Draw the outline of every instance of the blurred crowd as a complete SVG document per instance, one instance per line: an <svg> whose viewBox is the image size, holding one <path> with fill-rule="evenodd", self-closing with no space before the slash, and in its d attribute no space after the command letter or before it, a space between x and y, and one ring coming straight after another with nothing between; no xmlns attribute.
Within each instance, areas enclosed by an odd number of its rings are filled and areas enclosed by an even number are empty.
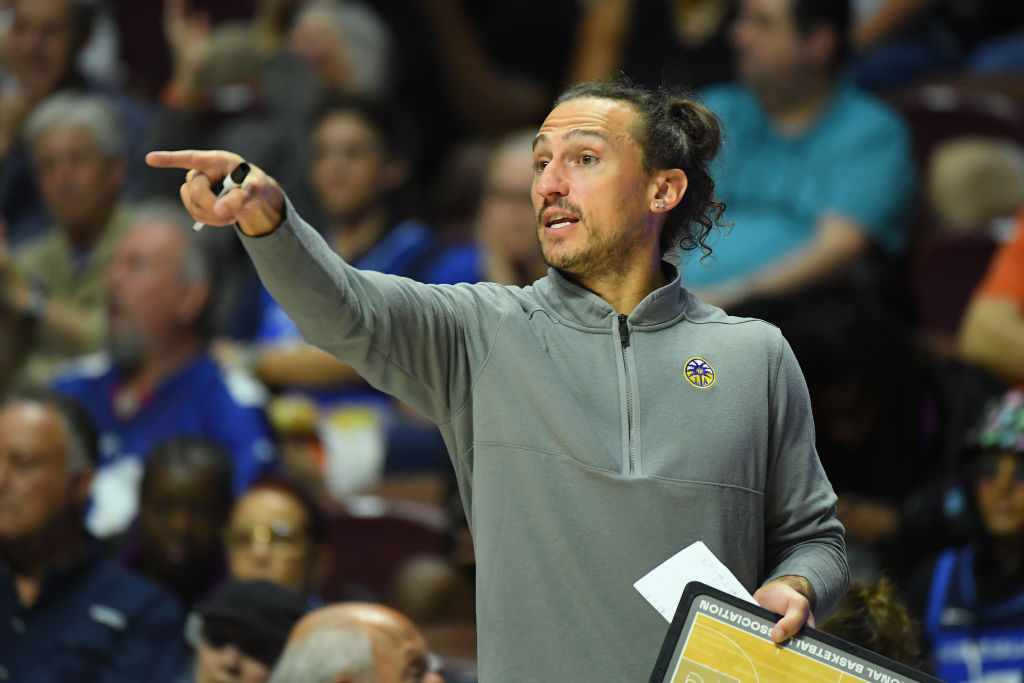
<svg viewBox="0 0 1024 683"><path fill-rule="evenodd" d="M145 167L143 155L154 149L227 148L271 173L339 255L359 267L437 284L488 281L523 287L545 275L530 199L533 133L564 85L624 75L643 86L685 88L719 115L727 136L713 176L727 226L709 245L677 256L684 284L708 302L777 324L794 349L810 388L820 457L835 489L855 586L832 628L843 637L958 682L1024 666L1024 4L994 0L361 0L0 0L0 389L7 397L0 407L0 680L207 681L474 681L474 551L444 443L434 425L365 382L354 370L311 345L267 292L230 229L195 229L177 199L181 173Z"/></svg>

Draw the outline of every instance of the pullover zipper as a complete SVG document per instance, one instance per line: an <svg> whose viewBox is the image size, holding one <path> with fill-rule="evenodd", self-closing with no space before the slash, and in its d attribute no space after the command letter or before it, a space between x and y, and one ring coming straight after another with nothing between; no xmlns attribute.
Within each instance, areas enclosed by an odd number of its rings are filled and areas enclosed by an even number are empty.
<svg viewBox="0 0 1024 683"><path fill-rule="evenodd" d="M635 471L633 402L632 384L630 370L630 354L627 350L630 345L630 334L628 326L627 315L621 313L618 317L618 327L623 363L625 382L628 438L627 446L628 466L628 474L633 475Z"/></svg>

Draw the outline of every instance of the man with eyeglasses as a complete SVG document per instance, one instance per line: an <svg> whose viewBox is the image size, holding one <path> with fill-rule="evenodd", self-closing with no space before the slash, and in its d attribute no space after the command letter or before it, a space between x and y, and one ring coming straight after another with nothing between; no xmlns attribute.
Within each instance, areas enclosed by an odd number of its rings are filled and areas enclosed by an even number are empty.
<svg viewBox="0 0 1024 683"><path fill-rule="evenodd" d="M347 683L445 683L436 670L436 657L429 653L423 636L409 619L393 609L374 603L349 602L330 605L309 613L297 623L289 636L285 650L268 683L284 683L329 681Z"/></svg>
<svg viewBox="0 0 1024 683"><path fill-rule="evenodd" d="M296 592L272 582L261 580L227 582L206 602L199 605L187 627L187 635L196 648L194 683L264 683L283 649L290 630L306 611L305 599Z"/></svg>

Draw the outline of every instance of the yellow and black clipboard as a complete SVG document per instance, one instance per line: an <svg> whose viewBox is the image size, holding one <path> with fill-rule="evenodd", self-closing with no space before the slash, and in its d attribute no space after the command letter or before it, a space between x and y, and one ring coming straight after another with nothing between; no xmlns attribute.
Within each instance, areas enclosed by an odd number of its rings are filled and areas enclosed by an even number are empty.
<svg viewBox="0 0 1024 683"><path fill-rule="evenodd" d="M817 629L807 627L781 645L775 644L768 635L780 616L766 609L699 582L689 582L685 588L649 681L653 683L850 683L943 683L936 678Z"/></svg>

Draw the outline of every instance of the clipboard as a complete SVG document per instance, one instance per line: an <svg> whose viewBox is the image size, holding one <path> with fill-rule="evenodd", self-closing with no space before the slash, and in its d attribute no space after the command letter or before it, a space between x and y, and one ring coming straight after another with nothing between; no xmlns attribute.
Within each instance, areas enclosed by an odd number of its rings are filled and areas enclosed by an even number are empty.
<svg viewBox="0 0 1024 683"><path fill-rule="evenodd" d="M808 626L781 645L776 645L768 635L780 616L766 609L699 582L691 582L686 585L650 678L649 683L789 683L793 681L832 683L943 683L939 679L817 629Z"/></svg>

